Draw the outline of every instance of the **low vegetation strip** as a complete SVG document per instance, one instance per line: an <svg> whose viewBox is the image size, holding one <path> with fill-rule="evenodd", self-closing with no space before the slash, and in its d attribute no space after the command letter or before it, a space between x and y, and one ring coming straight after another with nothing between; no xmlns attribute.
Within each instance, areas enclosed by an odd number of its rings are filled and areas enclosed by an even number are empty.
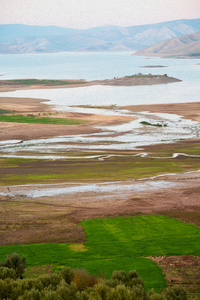
<svg viewBox="0 0 200 300"><path fill-rule="evenodd" d="M51 264L58 267L65 265L75 268L84 268L92 274L98 275L100 271L109 278L114 270L119 270L123 269L127 272L131 269L136 269L140 277L144 280L146 289L151 289L152 287L157 291L166 286L165 280L160 269L154 262L144 257L153 256L191 255L199 254L200 244L200 228L175 219L162 216L148 215L150 216L127 217L109 218L95 219L81 222L86 234L87 241L84 245L87 250L83 252L71 250L70 244L40 244L18 245L4 246L0 247L0 256L2 260L8 255L13 252L17 252L20 256L26 255L28 265L46 265Z"/></svg>
<svg viewBox="0 0 200 300"><path fill-rule="evenodd" d="M160 160L148 157L121 156L123 157L112 157L107 160L101 161L93 159L84 159L58 160L50 161L34 160L29 162L25 159L19 158L8 159L4 158L0 158L0 185L14 185L30 183L41 183L71 181L97 181L102 180L106 181L117 180L115 181L124 180L130 180L140 178L148 177L161 174L186 172L199 169L200 158L187 157L172 159L174 158L167 158Z"/></svg>
<svg viewBox="0 0 200 300"><path fill-rule="evenodd" d="M73 119L56 118L50 117L39 117L31 116L13 115L0 115L0 122L7 122L22 123L26 123L45 124L64 125L77 125L85 123L83 122L85 121Z"/></svg>
<svg viewBox="0 0 200 300"><path fill-rule="evenodd" d="M21 79L17 80L2 80L0 83L0 85L43 85L50 86L65 85L78 84L82 84L86 83L85 81L73 80L60 80L42 79Z"/></svg>

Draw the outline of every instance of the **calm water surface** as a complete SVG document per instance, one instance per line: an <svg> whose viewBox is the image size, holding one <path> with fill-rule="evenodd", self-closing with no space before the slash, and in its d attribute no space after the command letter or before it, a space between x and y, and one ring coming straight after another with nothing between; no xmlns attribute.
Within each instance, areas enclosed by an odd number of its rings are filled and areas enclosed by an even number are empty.
<svg viewBox="0 0 200 300"><path fill-rule="evenodd" d="M5 93L1 93L2 96L28 97L50 99L52 104L57 105L58 109L68 110L68 106L73 105L111 105L109 104L123 105L142 104L195 102L200 101L200 66L194 65L200 61L196 59L172 59L150 58L135 56L130 52L89 53L63 52L65 53L43 54L7 55L0 55L0 69L1 79L31 78L66 79L84 79L88 80L118 77L135 74L140 72L144 74L164 74L181 79L182 82L167 84L148 86L120 87L106 86L95 86L69 89L33 90L20 91ZM158 65L167 66L164 68L141 68L148 65Z"/></svg>

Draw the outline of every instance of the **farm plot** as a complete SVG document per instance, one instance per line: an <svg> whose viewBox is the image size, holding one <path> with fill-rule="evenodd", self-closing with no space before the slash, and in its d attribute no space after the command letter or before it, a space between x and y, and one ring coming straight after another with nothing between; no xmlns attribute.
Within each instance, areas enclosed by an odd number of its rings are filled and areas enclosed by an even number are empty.
<svg viewBox="0 0 200 300"><path fill-rule="evenodd" d="M26 255L29 266L40 265L52 265L57 269L67 266L75 268L85 268L92 274L104 274L109 278L113 270L129 270L134 269L138 272L140 277L144 280L146 289L154 288L157 291L166 286L165 280L160 268L151 260L145 257L154 256L163 256L198 255L200 251L200 229L194 225L188 224L175 219L157 215L150 215L146 216L142 215L137 217L124 217L95 219L81 222L86 234L87 242L83 244L40 244L18 245L4 246L0 247L0 256L3 261L6 256L15 251L20 255Z"/></svg>

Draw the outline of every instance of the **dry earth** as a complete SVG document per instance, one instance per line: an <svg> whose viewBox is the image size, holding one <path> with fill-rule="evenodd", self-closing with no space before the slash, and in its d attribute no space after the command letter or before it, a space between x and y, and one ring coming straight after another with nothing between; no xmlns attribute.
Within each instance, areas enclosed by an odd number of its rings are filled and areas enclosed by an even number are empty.
<svg viewBox="0 0 200 300"><path fill-rule="evenodd" d="M66 135L84 134L95 133L101 132L101 130L93 127L93 125L111 125L123 123L134 119L136 119L132 117L110 116L99 115L79 113L72 113L54 112L50 109L53 107L45 104L48 100L35 99L27 98L22 98L0 97L0 108L2 109L14 111L18 114L40 116L49 117L64 118L82 120L87 122L81 125L51 125L46 126L46 124L30 124L16 123L0 122L0 141L11 140L24 140L42 138L47 138Z"/></svg>
<svg viewBox="0 0 200 300"><path fill-rule="evenodd" d="M79 193L68 195L64 194L54 197L43 197L34 199L23 197L16 197L12 196L12 192L15 188L20 190L20 187L12 187L11 192L5 187L1 187L0 191L7 193L7 196L0 195L0 220L1 234L0 245L51 242L83 242L85 238L83 230L78 224L80 220L90 219L95 217L129 215L136 215L142 213L160 213L169 216L175 217L186 222L193 223L200 227L200 172L195 172L188 174L180 174L160 178L175 183L174 187L170 188L161 187L160 190L149 190L137 192L131 192L124 189L120 192L101 193L97 192ZM71 126L57 125L49 126L37 124L0 123L0 140L41 138L42 137L51 137L59 135L76 134L98 132L92 125L96 124L117 123L129 121L131 119L127 117L104 116L68 113L64 114L54 114L48 105L41 103L40 99L1 98L0 99L0 108L10 110L14 110L18 113L29 114L29 113L49 116L73 118L87 120L88 124ZM188 270L189 268L193 270L193 274L199 270L199 256L195 260L193 257L169 258L153 258L163 269L169 284L182 284L185 274L190 274ZM200 121L200 103L186 103L184 104L144 105L131 106L127 108L135 112L143 111L173 113L179 114L187 118ZM179 273L180 265L183 266L183 272ZM200 281L196 278L195 284Z"/></svg>

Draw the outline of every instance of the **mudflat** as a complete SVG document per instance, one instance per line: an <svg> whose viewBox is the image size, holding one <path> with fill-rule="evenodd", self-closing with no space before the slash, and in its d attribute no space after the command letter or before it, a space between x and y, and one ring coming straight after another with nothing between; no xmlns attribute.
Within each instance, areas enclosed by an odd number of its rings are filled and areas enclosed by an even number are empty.
<svg viewBox="0 0 200 300"><path fill-rule="evenodd" d="M164 104L160 104L144 105L140 105L126 106L125 108L130 110L134 112L148 111L154 113L163 113L176 114L182 116L187 119L189 119L200 122L200 102L191 102L189 103L182 103Z"/></svg>
<svg viewBox="0 0 200 300"><path fill-rule="evenodd" d="M17 115L34 116L57 118L61 118L81 120L85 121L85 123L80 125L56 125L36 124L18 123L0 122L0 141L11 140L24 140L42 138L47 138L65 135L85 134L92 133L97 133L101 132L101 130L92 126L97 125L108 125L119 124L130 121L136 118L131 117L95 115L95 114L76 113L70 112L59 112L52 110L53 107L46 104L49 100L40 99L24 98L4 97L0 97L0 108L11 112Z"/></svg>

